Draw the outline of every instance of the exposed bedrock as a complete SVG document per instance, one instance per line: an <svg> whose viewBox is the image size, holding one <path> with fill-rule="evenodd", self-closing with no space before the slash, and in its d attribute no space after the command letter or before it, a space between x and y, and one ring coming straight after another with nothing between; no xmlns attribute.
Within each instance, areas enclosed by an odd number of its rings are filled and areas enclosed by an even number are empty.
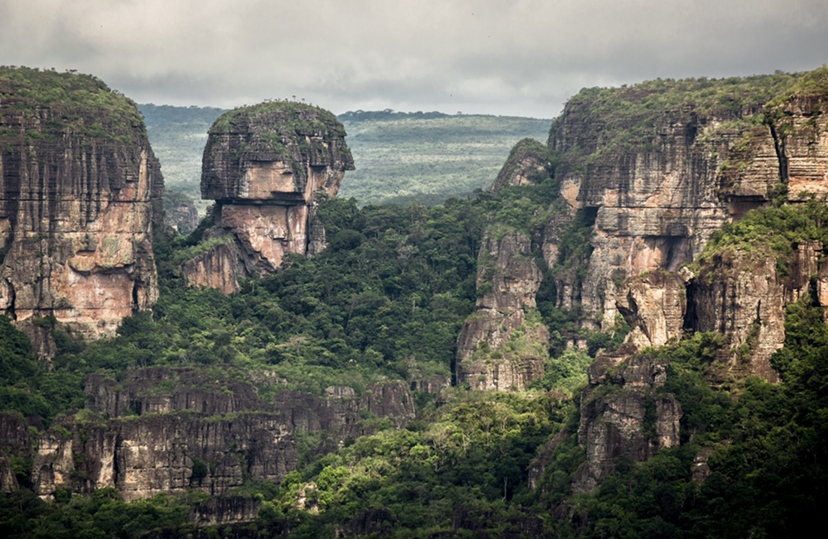
<svg viewBox="0 0 828 539"><path fill-rule="evenodd" d="M201 197L217 201L212 211L213 226L205 237L230 237L238 249L233 253L227 250L211 255L217 266L238 268L236 277L248 277L274 272L288 253L313 255L325 247L325 233L314 212L319 195L335 196L346 170L353 170L353 160L344 140L344 128L331 113L315 107L294 103L275 102L233 110L219 117L211 128L203 159ZM198 264L184 264L183 273L193 285L219 288L226 292L229 288L223 276L215 279Z"/></svg>
<svg viewBox="0 0 828 539"><path fill-rule="evenodd" d="M88 339L113 335L121 320L136 311L149 309L157 299L158 292L151 233L152 221L160 218L160 198L164 187L159 164L149 145L144 124L133 102L109 90L100 80L87 76L2 68L0 75L0 246L4 255L0 269L0 309L31 336L40 355L49 356L53 351L38 319L53 317ZM44 90L40 95L61 97L33 98L32 88Z"/></svg>
<svg viewBox="0 0 828 539"><path fill-rule="evenodd" d="M465 321L458 339L456 374L458 383L468 383L474 389L522 390L532 380L543 375L543 364L547 354L549 334L535 308L535 297L543 277L533 258L530 239L518 232L508 232L500 238L487 234L482 243L478 258L477 288L478 292L477 311Z"/></svg>
<svg viewBox="0 0 828 539"><path fill-rule="evenodd" d="M768 114L773 120L773 133L780 157L780 171L788 186L789 199L796 201L806 199L813 195L820 199L828 196L828 96L820 95L794 95L773 109Z"/></svg>
<svg viewBox="0 0 828 539"><path fill-rule="evenodd" d="M590 318L600 317L604 329L615 324L618 283L648 271L661 270L674 271L697 256L712 233L720 228L729 218L728 206L719 199L717 171L727 150L728 139L697 140L706 129L713 129L721 120L717 118L700 118L690 109L664 112L660 125L655 126L653 144L633 151L607 151L582 171L562 169L562 185L567 187L567 200L593 215L592 253L587 263L587 275L579 286L559 285L558 290L569 291L570 297L561 297L562 304L581 303ZM551 135L550 146L562 152L570 151L573 145L586 143L570 134L574 131L591 129L583 123L576 111L565 111ZM601 147L600 139L593 141L597 152ZM556 237L549 237L546 242L556 244ZM544 252L555 252L545 247Z"/></svg>
<svg viewBox="0 0 828 539"><path fill-rule="evenodd" d="M810 292L812 276L818 276L814 281L817 295L823 307L828 307L828 298L818 292L826 287L828 264L819 262L824 251L820 242L804 242L795 246L792 255L781 264L768 245L760 243L752 245L750 249L727 249L703 261L699 273L689 284L690 309L687 318L687 324L696 331L712 331L724 334L729 343L727 362L729 372L758 375L770 381L776 381L779 377L770 364L770 355L783 346L785 338L785 307ZM787 269L783 276L779 271L780 265Z"/></svg>
<svg viewBox="0 0 828 539"><path fill-rule="evenodd" d="M680 443L680 420L683 414L681 407L672 394L659 392L667 378L667 366L665 362L643 355L636 355L628 359L624 349L618 355L604 354L591 365L589 371L589 386L582 392L578 444L586 448L586 461L574 476L572 488L574 493L589 492L615 467L615 460L622 456L634 461L645 461L661 448L677 447ZM600 390L611 385L612 391Z"/></svg>
<svg viewBox="0 0 828 539"><path fill-rule="evenodd" d="M656 270L631 279L621 286L617 302L617 307L631 329L625 342L629 343L638 348L653 346L660 346L681 338L687 306L685 286L679 274Z"/></svg>
<svg viewBox="0 0 828 539"><path fill-rule="evenodd" d="M530 138L524 138L513 147L510 154L492 185L490 186L489 191L496 194L508 187L541 183L545 179L550 176L552 169L548 148L538 141Z"/></svg>
<svg viewBox="0 0 828 539"><path fill-rule="evenodd" d="M48 500L58 488L67 487L80 494L108 486L118 487L125 501L149 497L159 493L193 488L215 495L242 484L246 478L279 482L298 465L297 436L314 432L328 432L329 450L349 438L372 432L372 427L362 419L364 415L391 420L400 429L414 417L413 397L404 382L375 383L358 396L350 387L331 387L321 396L283 390L268 398L259 397L259 390L283 383L273 376L257 375L255 382L234 379L239 373L214 371L210 373L186 368L151 368L131 372L120 383L97 374L90 375L86 383L87 408L77 415L58 419L51 429L39 436L32 474L35 492Z"/></svg>

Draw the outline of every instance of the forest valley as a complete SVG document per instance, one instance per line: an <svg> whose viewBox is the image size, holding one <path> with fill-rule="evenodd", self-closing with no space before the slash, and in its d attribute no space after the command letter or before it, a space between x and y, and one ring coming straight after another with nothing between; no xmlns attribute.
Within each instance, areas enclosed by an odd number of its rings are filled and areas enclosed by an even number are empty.
<svg viewBox="0 0 828 539"><path fill-rule="evenodd" d="M130 266L129 312L111 332L93 335L56 302L29 307L21 285L2 297L7 316L0 320L0 535L10 538L185 537L787 537L811 532L828 500L828 269L823 250L828 237L828 67L805 73L722 79L656 80L621 88L581 90L552 124L547 144L527 139L517 144L489 190L428 207L418 202L360 207L354 198L337 198L335 181L353 165L334 115L306 105L276 102L231 111L215 120L204 158L216 175L203 187L217 207L187 236L163 224L144 125L106 137L107 121L74 123L69 110L110 110L127 101L90 76L0 69L0 148L5 192L25 192L9 172L14 164L50 159L45 149L71 139L70 150L137 172L134 205L155 209L130 261L106 262L101 239L34 229L4 239L2 278L13 284L28 256L56 258L77 242L67 264L88 278L107 279ZM308 211L308 240L286 235L272 255L234 218L244 211ZM295 184L318 186L311 195L254 195L254 182L221 175L266 163L288 163ZM36 102L52 109L60 136L29 122ZM22 207L7 196L1 208L10 230L23 230ZM115 96L66 105L72 83L94 95ZM275 115L291 119L276 130L256 132L258 120ZM110 171L113 199L126 200L133 178L119 186ZM93 251L100 271L78 262ZM19 80L42 92L19 93Z"/></svg>

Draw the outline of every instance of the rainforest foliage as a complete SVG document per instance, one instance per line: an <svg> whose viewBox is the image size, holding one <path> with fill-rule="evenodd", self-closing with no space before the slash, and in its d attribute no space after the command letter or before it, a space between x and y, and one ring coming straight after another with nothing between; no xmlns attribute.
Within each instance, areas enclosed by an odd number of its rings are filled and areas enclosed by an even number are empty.
<svg viewBox="0 0 828 539"><path fill-rule="evenodd" d="M727 344L723 334L688 332L681 341L637 352L667 364L666 380L654 396L670 394L681 404L680 446L661 450L644 463L617 457L614 468L593 492L572 494L572 479L587 457L579 442L580 396L588 365L601 349L618 347L627 329L621 319L612 332L584 331L580 308L560 309L555 277L575 283L583 279L592 247L596 208L584 208L562 220L557 259L547 264L532 244L544 278L531 319L540 318L552 336L544 374L521 393L473 392L456 385L437 395L415 392L417 418L402 430L377 420L375 433L348 440L329 454L302 451L300 465L279 484L249 481L225 495L251 498L262 504L255 523L195 530L186 514L208 496L195 490L125 504L114 489L102 489L84 497L62 488L48 504L31 491L31 464L10 453L9 460L21 489L0 496L0 534L4 537L261 537L289 532L291 537L357 536L366 514L389 537L784 537L811 534L828 498L828 330L815 285L786 311L785 345L770 358L781 379L776 385L753 377L715 385ZM385 379L415 381L431 375L452 376L459 327L475 308L479 249L485 233L496 236L517 230L533 238L565 212L554 165L579 156L555 155L548 173L534 178L535 183L429 207L420 203L362 207L353 199L325 199L318 208L330 246L312 259L289 255L278 273L244 282L236 295L185 288L177 264L209 244L206 221L187 237L165 230L154 231L161 296L153 311L126 318L115 339L83 344L48 317L37 322L51 331L59 350L50 364L34 359L28 339L0 317L0 410L24 414L36 432L84 406L84 378L97 371L119 380L131 369L160 365L189 365L208 370L229 367L241 376L273 372L284 383L259 395L290 388L322 395L329 385L350 386L359 394L369 383ZM604 135L619 145L649 144L643 131L664 110L690 107L754 124L770 96L794 85L821 88L819 80L779 74L749 79L653 81L629 88L582 91L572 102L589 119L604 118ZM797 242L828 242L827 206L815 201L791 207L780 204L751 212L714 235L700 258L707 261L735 250L776 256L781 276ZM412 121L447 121L445 117L352 114L349 123L374 122L372 130ZM572 339L585 341L586 350L565 349ZM206 474L208 463L196 462L194 468ZM311 435L301 442L308 447L319 441ZM621 391L608 381L600 391Z"/></svg>
<svg viewBox="0 0 828 539"><path fill-rule="evenodd" d="M618 461L616 470L592 493L571 497L571 478L585 457L577 443L578 401L558 400L545 390L576 390L590 357L570 351L554 356L536 390L524 394L472 393L456 387L438 398L417 398L418 418L404 430L388 429L351 441L334 453L308 459L280 485L249 483L231 493L261 500L260 518L250 529L270 529L276 521L290 527L292 537L329 536L364 510L383 508L395 535L425 537L451 528L453 519L493 535L539 529L558 536L617 537L743 537L745 530L771 537L800 532L825 503L828 391L828 331L815 298L807 296L788 308L785 347L771 359L782 379L776 386L755 378L728 389L711 387L706 378L724 341L718 334L695 334L672 346L643 351L669 360L668 378L661 391L675 395L682 406L681 447L663 451L644 463ZM177 250L197 241L199 235L158 237L163 293L156 312L127 318L115 340L83 346L54 330L61 351L49 371L31 358L27 338L2 319L3 407L49 419L82 405L84 375L103 368L117 376L126 369L159 364L234 365L243 370L273 369L288 381L289 387L319 393L330 384L361 386L377 378L408 378L423 373L450 373L457 330L474 305L475 257L483 230L495 215L508 218L520 208L521 197L543 197L544 185L505 190L502 199L486 195L429 209L421 205L358 208L353 200L329 200L320 211L330 233L330 249L313 259L290 258L281 273L246 283L241 293L229 298L212 291L184 289L170 260ZM0 529L9 537L143 536L152 529L187 531L186 513L204 497L195 492L183 497L164 495L126 505L109 489L86 498L63 493L49 505L25 488L0 498ZM785 209L771 208L750 214L740 225L726 227L709 248L749 243L759 223L775 223L777 234L785 234L779 219L798 219ZM537 489L529 489L525 478L539 448L558 433L557 440ZM703 482L693 481L697 458L704 454L712 472ZM584 519L552 518L563 507ZM805 213L825 211L814 202ZM25 466L21 463L20 483L26 486ZM560 332L555 318L543 320ZM305 506L295 504L301 489Z"/></svg>

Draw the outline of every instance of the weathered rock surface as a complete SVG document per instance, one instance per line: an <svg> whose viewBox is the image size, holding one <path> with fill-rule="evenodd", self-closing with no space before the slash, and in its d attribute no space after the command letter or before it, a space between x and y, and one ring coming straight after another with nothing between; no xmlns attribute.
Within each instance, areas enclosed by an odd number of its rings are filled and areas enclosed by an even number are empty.
<svg viewBox="0 0 828 539"><path fill-rule="evenodd" d="M817 93L794 93L781 104L771 108L769 115L773 120L771 126L779 157L780 173L788 188L789 199L795 201L808 199L811 195L823 200L828 194L828 96Z"/></svg>
<svg viewBox="0 0 828 539"><path fill-rule="evenodd" d="M580 225L592 228L591 252L581 272L563 272L555 278L561 307L579 303L584 309L586 323L597 318L604 330L614 325L621 282L653 270L674 271L700 254L709 237L725 223L767 202L781 180L789 182L791 191L799 189L788 173L791 150L802 158L798 176L816 188L824 178L824 165L816 142L812 144L800 132L816 133L805 115L785 110L798 128L777 130L773 125L759 125L765 116L765 103L795 79L783 76L772 76L739 83L763 89L747 99L735 86L720 85L721 96L734 91L731 101L739 107L721 105L727 101L709 102L699 90L711 85L706 80L634 86L609 90L586 90L571 100L550 131L549 148L563 157L555 173L561 184L561 193L571 207L590 215ZM546 232L543 251L551 268L554 264L562 229L558 226ZM668 106L670 92L684 92L681 106ZM664 108L643 106L640 113L626 115L626 110L663 100ZM790 133L803 144L789 142L779 133ZM619 110L605 104L606 99L618 103Z"/></svg>
<svg viewBox="0 0 828 539"><path fill-rule="evenodd" d="M478 292L477 311L465 321L458 339L456 374L458 383L469 383L472 388L479 390L495 389L509 391L524 389L529 382L543 374L543 366L549 339L549 332L542 324L535 308L535 297L543 277L531 254L531 242L524 234L510 231L499 238L487 234L482 243L478 258L477 288ZM527 313L533 313L528 320Z"/></svg>
<svg viewBox="0 0 828 539"><path fill-rule="evenodd" d="M150 148L143 122L133 102L109 90L102 82L89 76L4 68L0 70L0 245L5 255L0 266L0 309L31 336L41 355L51 355L51 347L35 320L49 316L89 339L113 335L121 320L136 311L150 309L159 294L152 248L151 228L163 187L159 164Z"/></svg>
<svg viewBox="0 0 828 539"><path fill-rule="evenodd" d="M24 460L31 458L32 449L26 420L17 413L0 413L0 493L9 493L19 488L17 478L11 460L14 456Z"/></svg>
<svg viewBox="0 0 828 539"><path fill-rule="evenodd" d="M211 498L204 503L194 507L188 515L187 520L200 527L225 525L251 521L255 520L262 503L256 500L234 496L234 497Z"/></svg>
<svg viewBox="0 0 828 539"><path fill-rule="evenodd" d="M770 355L783 346L785 338L785 307L809 292L811 276L817 275L823 247L819 242L807 242L797 245L790 260L785 261L787 275L779 275L777 257L766 244L760 242L747 249L738 248L725 250L702 262L700 273L690 284L691 309L688 315L688 325L696 331L714 331L724 334L730 343L728 355L725 359L729 371L760 376L770 381L778 381L778 375L770 364Z"/></svg>
<svg viewBox="0 0 828 539"><path fill-rule="evenodd" d="M682 334L687 306L687 301L684 283L677 274L657 270L646 274L643 274L624 283L620 289L617 303L617 307L631 329L626 341L640 348L665 345L672 340L679 340Z"/></svg>
<svg viewBox="0 0 828 539"><path fill-rule="evenodd" d="M231 111L218 118L211 129L204 154L202 176L202 198L216 200L212 215L214 225L207 237L230 235L238 247L237 256L228 258L227 252L209 256L214 260L222 259L219 266L245 268L236 277L247 277L276 271L286 253L315 255L325 247L324 229L314 215L318 195L335 196L346 170L353 170L353 160L344 140L344 129L331 113L315 107L292 103L265 103ZM191 284L229 290L225 279L204 272L206 266L190 264L181 269Z"/></svg>
<svg viewBox="0 0 828 539"><path fill-rule="evenodd" d="M164 224L168 227L184 235L189 234L199 226L199 218L198 211L192 199L180 192L167 190L164 195L163 199L164 211Z"/></svg>
<svg viewBox="0 0 828 539"><path fill-rule="evenodd" d="M188 368L150 368L131 372L120 383L93 373L87 381L88 408L77 416L61 419L39 438L32 474L35 492L47 499L62 485L82 494L107 486L117 487L125 501L149 497L157 493L193 488L215 495L242 484L246 478L279 482L298 465L296 433L327 431L330 450L349 437L356 437L373 431L363 420L363 415L389 419L401 429L414 417L413 398L405 383L391 382L370 386L359 396L349 387L330 387L324 397L290 391L279 391L271 401L259 397L257 386L249 381L239 380L236 371L206 373ZM264 388L281 382L265 375L259 382ZM234 518L213 515L209 518Z"/></svg>
<svg viewBox="0 0 828 539"><path fill-rule="evenodd" d="M573 481L573 493L589 492L615 467L614 459L623 455L635 461L645 461L660 449L679 446L680 442L680 420L682 416L681 406L672 394L662 394L657 390L667 379L667 363L644 355L637 355L627 359L628 350L620 350L617 356L607 354L599 357L589 370L589 385L582 395L578 443L586 449L586 461L578 471ZM601 391L611 385L612 391ZM617 364L618 358L624 358L623 362ZM618 367L611 374L610 367Z"/></svg>
<svg viewBox="0 0 828 539"><path fill-rule="evenodd" d="M518 142L512 149L509 156L489 189L490 193L497 194L507 187L540 183L551 175L552 165L549 156L548 148L538 141L530 138L525 138Z"/></svg>
<svg viewBox="0 0 828 539"><path fill-rule="evenodd" d="M248 277L249 275L242 261L238 246L231 236L225 236L226 241L212 247L182 264L181 271L187 278L190 285L198 287L215 288L227 295L239 291L239 279Z"/></svg>

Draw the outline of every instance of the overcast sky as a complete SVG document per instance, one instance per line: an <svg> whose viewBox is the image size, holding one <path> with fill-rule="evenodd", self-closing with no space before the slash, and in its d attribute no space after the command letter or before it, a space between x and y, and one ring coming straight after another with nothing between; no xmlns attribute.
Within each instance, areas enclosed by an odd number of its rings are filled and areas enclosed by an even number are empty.
<svg viewBox="0 0 828 539"><path fill-rule="evenodd" d="M272 98L300 98L333 111L391 109L517 115L551 118L559 113L565 100L584 86L618 85L652 78L715 77L809 70L828 62L828 0L231 0L0 0L0 64L76 70L93 74L140 103L231 107Z"/></svg>

